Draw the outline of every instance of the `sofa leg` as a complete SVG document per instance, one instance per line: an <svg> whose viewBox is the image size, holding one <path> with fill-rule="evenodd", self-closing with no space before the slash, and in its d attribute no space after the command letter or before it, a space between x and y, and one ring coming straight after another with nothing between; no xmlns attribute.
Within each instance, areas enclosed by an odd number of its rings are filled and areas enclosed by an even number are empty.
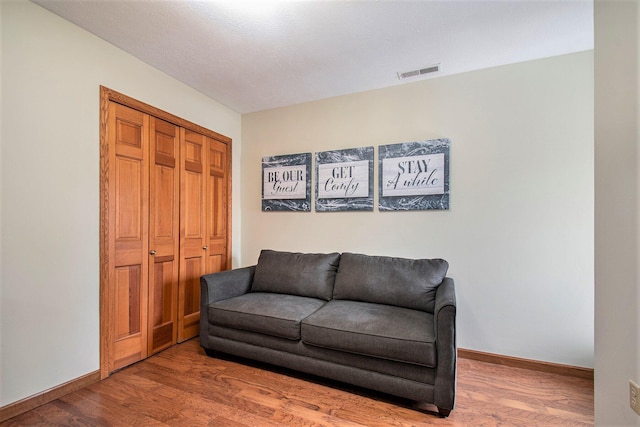
<svg viewBox="0 0 640 427"><path fill-rule="evenodd" d="M449 416L451 411L451 409L438 408L438 412L440 417L443 418L445 418Z"/></svg>

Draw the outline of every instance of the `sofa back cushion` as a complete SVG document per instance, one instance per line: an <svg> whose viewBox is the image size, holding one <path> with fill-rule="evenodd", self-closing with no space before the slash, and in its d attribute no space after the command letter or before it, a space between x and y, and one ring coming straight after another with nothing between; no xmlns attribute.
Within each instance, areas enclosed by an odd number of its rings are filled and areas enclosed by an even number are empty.
<svg viewBox="0 0 640 427"><path fill-rule="evenodd" d="M343 253L341 257L339 268L336 277L334 291L334 299L352 300L391 305L425 311L430 313L434 312L436 289L446 275L448 268L448 262L442 259L410 259Z"/></svg>
<svg viewBox="0 0 640 427"><path fill-rule="evenodd" d="M256 267L251 292L267 292L287 294L330 300L332 297L335 278L340 259L340 253L320 254L309 254L285 252L269 250L262 250Z"/></svg>

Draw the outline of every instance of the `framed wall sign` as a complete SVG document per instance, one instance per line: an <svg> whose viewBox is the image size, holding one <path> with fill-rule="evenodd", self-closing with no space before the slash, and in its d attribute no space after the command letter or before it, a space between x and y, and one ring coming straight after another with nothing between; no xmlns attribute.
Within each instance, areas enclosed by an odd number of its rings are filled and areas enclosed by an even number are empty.
<svg viewBox="0 0 640 427"><path fill-rule="evenodd" d="M310 211L311 199L311 153L298 154L263 157L262 162L262 175L263 179L262 194L262 211Z"/></svg>
<svg viewBox="0 0 640 427"><path fill-rule="evenodd" d="M449 209L449 163L450 139L435 139L430 140L379 146L379 211L408 210Z"/></svg>
<svg viewBox="0 0 640 427"><path fill-rule="evenodd" d="M315 207L316 211L373 211L373 169L374 147L368 147L357 148L322 152L316 153L316 200Z"/></svg>

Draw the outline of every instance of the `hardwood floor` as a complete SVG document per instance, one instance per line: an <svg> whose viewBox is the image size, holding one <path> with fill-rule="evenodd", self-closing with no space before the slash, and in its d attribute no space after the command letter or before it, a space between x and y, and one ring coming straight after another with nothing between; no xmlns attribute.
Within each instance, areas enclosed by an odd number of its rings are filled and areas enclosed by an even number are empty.
<svg viewBox="0 0 640 427"><path fill-rule="evenodd" d="M434 407L237 358L211 358L205 355L195 339L173 347L116 373L104 381L89 386L0 424L4 426L58 425L63 426L201 426L414 426L576 426L593 425L593 380L540 372L459 358L456 408L447 419L438 418Z"/></svg>

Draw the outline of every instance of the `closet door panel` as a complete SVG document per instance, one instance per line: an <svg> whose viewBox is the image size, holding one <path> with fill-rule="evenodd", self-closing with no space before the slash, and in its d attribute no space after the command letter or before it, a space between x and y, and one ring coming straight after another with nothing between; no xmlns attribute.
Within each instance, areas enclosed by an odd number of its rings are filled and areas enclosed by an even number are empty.
<svg viewBox="0 0 640 427"><path fill-rule="evenodd" d="M197 335L199 330L199 314L200 294L199 279L205 272L205 263L206 243L204 206L206 190L205 168L207 152L206 147L206 138L202 135L183 129L182 134L180 170L181 177L180 196L180 280L178 302L178 343Z"/></svg>
<svg viewBox="0 0 640 427"><path fill-rule="evenodd" d="M111 256L114 262L109 273L109 290L112 325L112 332L110 349L112 358L111 371L147 357L147 349L148 257L148 161L147 146L149 125L148 116L137 111L118 104L111 104L109 108L110 114L113 119L109 124L110 160L113 167L110 171L110 191L113 195L113 209L109 212L111 232L113 239Z"/></svg>
<svg viewBox="0 0 640 427"><path fill-rule="evenodd" d="M184 293L182 298L183 324L181 341L191 338L197 335L199 329L200 311L200 276L204 274L204 266L203 257L200 255L185 259L185 280L183 288Z"/></svg>
<svg viewBox="0 0 640 427"><path fill-rule="evenodd" d="M148 329L150 337L148 341L148 351L150 355L175 344L177 339L177 308L179 272L179 168L180 132L177 126L152 117L150 121L150 170L149 177L150 187L149 246L150 250L149 293L149 316Z"/></svg>
<svg viewBox="0 0 640 427"><path fill-rule="evenodd" d="M141 332L140 304L141 272L139 266L135 265L133 266L124 266L116 269L115 278L115 297L117 302L116 307L116 339L121 340Z"/></svg>
<svg viewBox="0 0 640 427"><path fill-rule="evenodd" d="M226 268L227 262L226 258L227 250L227 234L228 220L227 215L228 209L227 202L228 198L227 189L228 176L227 165L227 145L209 138L207 138L209 149L209 157L206 219L207 217L207 258L206 273L219 272Z"/></svg>

